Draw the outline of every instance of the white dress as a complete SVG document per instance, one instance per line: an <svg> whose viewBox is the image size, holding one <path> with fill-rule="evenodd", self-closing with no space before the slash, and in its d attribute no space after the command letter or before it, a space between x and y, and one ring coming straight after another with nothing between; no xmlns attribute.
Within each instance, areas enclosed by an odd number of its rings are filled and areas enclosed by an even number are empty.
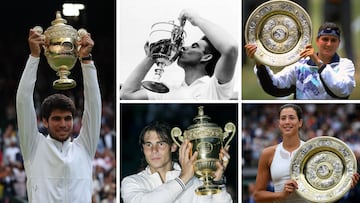
<svg viewBox="0 0 360 203"><path fill-rule="evenodd" d="M290 166L292 157L300 147L300 146L304 144L303 140L298 148L290 153L283 148L283 143L278 144L271 164L270 169L272 180L273 183L275 188L275 192L278 192L283 191L285 182L290 179ZM301 197L295 192L286 199L286 200L282 201L278 201L278 202L285 203L311 203Z"/></svg>

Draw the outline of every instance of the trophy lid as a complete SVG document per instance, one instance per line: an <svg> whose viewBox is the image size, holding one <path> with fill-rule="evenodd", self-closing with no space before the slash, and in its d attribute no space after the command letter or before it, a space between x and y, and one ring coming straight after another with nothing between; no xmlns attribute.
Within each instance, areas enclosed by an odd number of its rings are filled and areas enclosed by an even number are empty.
<svg viewBox="0 0 360 203"><path fill-rule="evenodd" d="M62 12L58 11L56 13L56 19L51 22L51 25L61 25L61 24L63 25L67 23L67 22L66 20L62 18L61 13Z"/></svg>
<svg viewBox="0 0 360 203"><path fill-rule="evenodd" d="M70 38L76 40L78 39L78 31L71 26L66 24L67 22L66 20L62 18L61 13L62 12L58 11L56 13L56 18L51 23L52 26L48 27L44 33L46 37L49 41L51 39L55 39L57 40L63 38Z"/></svg>
<svg viewBox="0 0 360 203"><path fill-rule="evenodd" d="M219 127L216 124L209 122L211 119L209 116L205 115L204 114L204 108L203 106L199 106L198 109L198 115L192 120L196 123L194 124L189 126L188 129L193 129L203 127Z"/></svg>

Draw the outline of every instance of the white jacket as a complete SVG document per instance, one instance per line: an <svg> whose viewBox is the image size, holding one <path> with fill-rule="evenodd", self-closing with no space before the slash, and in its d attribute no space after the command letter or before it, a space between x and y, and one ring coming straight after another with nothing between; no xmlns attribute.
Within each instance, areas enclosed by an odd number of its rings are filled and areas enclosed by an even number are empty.
<svg viewBox="0 0 360 203"><path fill-rule="evenodd" d="M72 141L68 140L62 143L42 134L38 132L37 118L34 107L33 97L37 71L39 62L39 58L29 56L21 79L19 85L16 97L16 103L20 145L24 163L27 180L27 189L29 202L36 203L90 203L92 190L92 161L95 154L100 133L101 117L101 103L100 94L95 66L92 64L82 64L82 68L84 83L84 111L82 121L82 126L78 137Z"/></svg>
<svg viewBox="0 0 360 203"><path fill-rule="evenodd" d="M350 95L355 87L355 68L353 62L346 58L340 58L339 55L335 54L330 64L326 64L326 66L319 68L316 65L309 57L302 59L293 65L287 66L275 73L268 67L258 68L255 66L254 70L264 91L273 96L278 97L282 97L287 96L293 93L296 100L297 99L311 99L315 100L322 99L347 99Z"/></svg>
<svg viewBox="0 0 360 203"><path fill-rule="evenodd" d="M231 203L233 202L229 193L228 194L224 188L222 192L212 195L199 195L195 194L195 189L203 184L198 178L194 177L187 183L184 191L181 185L178 181L182 181L179 179L175 179L179 177L181 170L179 164L174 164L174 170L168 171L166 175L166 179L165 183L163 183L158 173L151 174L149 167L137 174L131 175L126 177L122 180L121 189L121 196L125 203L147 203L152 201L150 200L156 200L156 203Z"/></svg>

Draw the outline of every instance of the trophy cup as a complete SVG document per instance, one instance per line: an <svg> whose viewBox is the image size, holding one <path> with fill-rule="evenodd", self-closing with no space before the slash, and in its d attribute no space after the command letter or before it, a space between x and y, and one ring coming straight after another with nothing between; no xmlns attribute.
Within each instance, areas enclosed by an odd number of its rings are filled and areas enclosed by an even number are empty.
<svg viewBox="0 0 360 203"><path fill-rule="evenodd" d="M79 29L79 31L75 30L72 26L66 24L67 21L61 17L60 11L56 11L56 19L51 22L51 26L45 30L44 34L41 26L35 26L34 28L38 33L42 34L45 40L44 51L47 61L50 66L56 73L59 78L53 82L53 89L64 90L74 88L76 85L76 81L67 77L70 75L70 71L74 66L77 60L78 56L78 48L77 41L88 32L84 29Z"/></svg>
<svg viewBox="0 0 360 203"><path fill-rule="evenodd" d="M195 162L194 167L195 171L195 175L205 182L203 185L198 187L195 191L196 194L201 195L206 195L219 193L224 186L225 185L217 185L213 183L214 175L217 169L216 162L219 161L219 157L220 149L226 147L233 138L236 132L236 128L234 124L230 122L227 123L224 128L224 131L219 127L215 124L209 122L210 117L204 115L203 106L199 106L198 109L198 115L192 120L196 123L190 126L184 131L183 136L181 129L175 126L171 131L171 136L174 142L180 147L179 141L182 142L187 138L193 145L191 155L193 151L198 151L198 156ZM224 145L225 140L226 144Z"/></svg>
<svg viewBox="0 0 360 203"><path fill-rule="evenodd" d="M180 25L176 25L173 21L169 22L159 22L152 25L150 34L149 39L149 49L150 55L155 62L157 66L155 69L155 74L153 77L154 81L143 81L142 84L143 87L151 91L159 93L165 93L169 92L169 88L164 84L160 80L161 76L164 71L164 67L171 64L177 59L179 55L184 42L184 38L186 34L183 28L185 24L186 19L180 20Z"/></svg>

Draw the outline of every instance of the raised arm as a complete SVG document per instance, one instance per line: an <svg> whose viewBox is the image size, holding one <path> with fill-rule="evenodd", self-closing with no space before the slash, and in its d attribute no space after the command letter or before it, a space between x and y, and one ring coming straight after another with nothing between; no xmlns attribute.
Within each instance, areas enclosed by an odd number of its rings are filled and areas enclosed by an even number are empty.
<svg viewBox="0 0 360 203"><path fill-rule="evenodd" d="M141 83L144 78L155 62L154 61L149 55L149 45L147 42L144 47L146 55L146 56L135 68L131 73L122 86L121 90L120 91L120 98L123 99L144 99L142 100L148 99L147 93L145 89L142 88Z"/></svg>
<svg viewBox="0 0 360 203"><path fill-rule="evenodd" d="M145 89L142 88L141 83L144 78L154 63L154 61L150 58L152 57L145 57L136 67L129 76L123 84L121 89L120 92L120 98L123 99L148 99L147 93Z"/></svg>
<svg viewBox="0 0 360 203"><path fill-rule="evenodd" d="M39 138L38 133L37 120L37 116L34 108L34 104L33 97L35 84L39 61L40 61L41 47L44 43L44 40L41 35L31 28L29 31L28 43L30 48L30 54L23 72L20 80L16 96L16 108L18 129L18 133L20 141L20 145L25 162L30 159L33 153L36 148L37 138Z"/></svg>
<svg viewBox="0 0 360 203"><path fill-rule="evenodd" d="M226 83L230 81L233 77L238 56L238 44L236 40L228 33L222 28L218 25L210 21L199 16L198 14L191 10L183 10L180 14L179 19L185 19L189 21L193 26L197 26L205 35L213 45L221 54L221 56L216 65L214 73L216 77L220 83Z"/></svg>
<svg viewBox="0 0 360 203"><path fill-rule="evenodd" d="M87 58L87 60L81 60L81 64L84 84L84 110L82 120L82 126L80 131L79 140L81 140L88 151L89 154L92 158L95 154L95 153L100 134L101 122L101 99L99 86L98 82L97 73L94 63L91 59ZM81 47L79 51L79 57L82 58L89 56L91 52L95 42L91 39L89 32L87 35L83 36L80 42Z"/></svg>

